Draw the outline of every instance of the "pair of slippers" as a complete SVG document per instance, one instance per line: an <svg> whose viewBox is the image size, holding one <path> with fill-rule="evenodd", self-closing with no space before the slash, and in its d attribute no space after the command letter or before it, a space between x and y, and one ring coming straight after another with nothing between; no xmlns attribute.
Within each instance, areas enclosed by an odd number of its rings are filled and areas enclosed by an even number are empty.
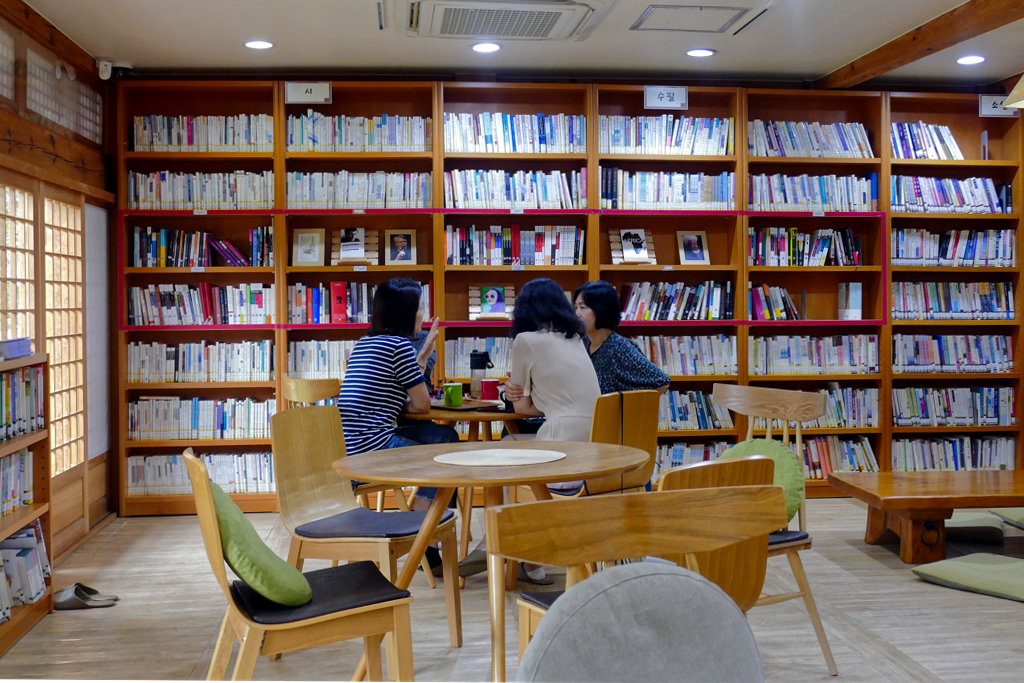
<svg viewBox="0 0 1024 683"><path fill-rule="evenodd" d="M466 558L459 563L459 576L466 577L478 574L487 571L487 555L485 551L481 550L474 550L468 554ZM525 570L523 565L519 563L517 580L519 581L536 585L551 585L554 583L552 579L545 577L537 579L529 576Z"/></svg>
<svg viewBox="0 0 1024 683"><path fill-rule="evenodd" d="M109 607L114 605L120 598L115 595L104 595L92 588L76 582L56 593L54 597L54 609L59 610L68 610Z"/></svg>

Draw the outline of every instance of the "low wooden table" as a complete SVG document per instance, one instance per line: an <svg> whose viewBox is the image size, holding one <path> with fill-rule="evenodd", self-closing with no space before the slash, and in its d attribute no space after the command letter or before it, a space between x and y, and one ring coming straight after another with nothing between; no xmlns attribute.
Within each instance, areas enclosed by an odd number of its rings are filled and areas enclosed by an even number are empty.
<svg viewBox="0 0 1024 683"><path fill-rule="evenodd" d="M894 533L900 539L900 559L905 563L920 564L946 559L944 521L952 517L953 509L1024 506L1024 472L1008 471L835 473L829 475L829 484L842 492L867 503L869 507L865 542L869 544L892 542Z"/></svg>

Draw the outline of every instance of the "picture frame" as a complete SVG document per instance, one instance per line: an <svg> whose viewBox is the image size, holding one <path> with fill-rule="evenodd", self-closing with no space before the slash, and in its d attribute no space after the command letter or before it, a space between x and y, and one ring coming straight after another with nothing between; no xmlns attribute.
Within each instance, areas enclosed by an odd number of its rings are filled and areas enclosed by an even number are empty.
<svg viewBox="0 0 1024 683"><path fill-rule="evenodd" d="M336 254L339 263L354 262L367 262L366 253L366 232L364 228L348 227L336 231L332 240L332 261Z"/></svg>
<svg viewBox="0 0 1024 683"><path fill-rule="evenodd" d="M292 247L292 267L316 267L324 265L325 251L325 241L326 231L322 228L302 228L293 230Z"/></svg>
<svg viewBox="0 0 1024 683"><path fill-rule="evenodd" d="M702 231L678 231L677 235L679 258L680 265L710 265L710 256L706 233Z"/></svg>
<svg viewBox="0 0 1024 683"><path fill-rule="evenodd" d="M385 259L385 265L417 265L416 238L416 231L412 229L385 230L385 238L383 246Z"/></svg>
<svg viewBox="0 0 1024 683"><path fill-rule="evenodd" d="M505 320L510 319L515 303L515 292L514 285L507 283L470 284L468 295L468 311L470 320Z"/></svg>

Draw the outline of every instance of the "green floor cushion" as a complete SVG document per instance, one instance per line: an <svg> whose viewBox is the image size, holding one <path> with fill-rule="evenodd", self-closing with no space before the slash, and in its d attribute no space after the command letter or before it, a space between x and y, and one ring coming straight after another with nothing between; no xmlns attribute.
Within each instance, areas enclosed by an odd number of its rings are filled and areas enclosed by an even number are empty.
<svg viewBox="0 0 1024 683"><path fill-rule="evenodd" d="M1024 508L1019 507L1017 508L1000 508L990 509L989 512L1000 518L1007 523L1018 528L1024 529Z"/></svg>
<svg viewBox="0 0 1024 683"><path fill-rule="evenodd" d="M232 569L245 584L270 601L288 606L300 606L310 601L313 595L310 584L300 571L275 554L261 539L251 523L237 505L216 483L211 481L211 487L220 530L225 559Z"/></svg>
<svg viewBox="0 0 1024 683"><path fill-rule="evenodd" d="M771 458L774 462L774 484L784 489L787 517L791 520L798 511L803 498L805 482L802 464L792 451L779 441L764 439L752 439L743 441L728 449L723 453L720 459L724 459L761 455Z"/></svg>
<svg viewBox="0 0 1024 683"><path fill-rule="evenodd" d="M926 581L951 588L1024 602L1024 560L987 553L978 553L919 566L912 570L917 576Z"/></svg>
<svg viewBox="0 0 1024 683"><path fill-rule="evenodd" d="M987 512L971 511L954 511L952 518L945 521L946 540L987 543L1002 543L1004 539L1002 521L994 515Z"/></svg>

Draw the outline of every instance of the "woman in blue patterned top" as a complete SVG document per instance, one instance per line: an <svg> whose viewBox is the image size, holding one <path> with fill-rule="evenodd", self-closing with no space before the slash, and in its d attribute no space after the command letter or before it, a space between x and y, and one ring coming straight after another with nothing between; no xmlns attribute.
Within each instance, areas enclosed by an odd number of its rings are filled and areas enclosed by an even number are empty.
<svg viewBox="0 0 1024 683"><path fill-rule="evenodd" d="M573 292L577 316L586 324L586 336L584 340L595 368L602 393L653 389L662 394L668 389L670 378L659 368L644 356L635 343L612 330L621 322L620 303L616 289L607 282L600 280L586 283Z"/></svg>

